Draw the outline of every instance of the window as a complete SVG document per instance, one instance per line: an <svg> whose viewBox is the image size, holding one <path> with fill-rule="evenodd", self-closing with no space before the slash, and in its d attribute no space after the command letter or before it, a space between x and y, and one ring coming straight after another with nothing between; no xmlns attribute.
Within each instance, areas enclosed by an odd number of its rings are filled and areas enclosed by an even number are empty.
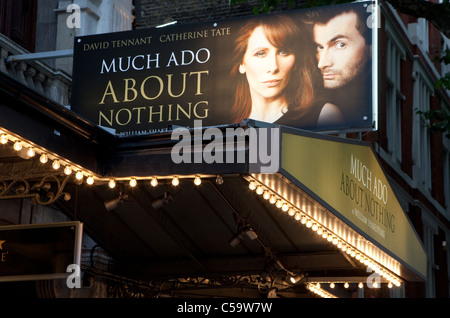
<svg viewBox="0 0 450 318"><path fill-rule="evenodd" d="M0 0L0 32L21 46L29 51L34 51L35 41L36 18L37 6L36 0Z"/></svg>
<svg viewBox="0 0 450 318"><path fill-rule="evenodd" d="M443 140L444 146L443 144L443 149L445 153L444 158L444 185L445 205L447 213L447 217L450 217L450 139L445 139Z"/></svg>
<svg viewBox="0 0 450 318"><path fill-rule="evenodd" d="M387 61L386 66L387 79L386 98L386 118L387 122L386 124L388 143L388 151L392 157L393 163L400 163L402 159L402 138L401 129L402 125L401 114L401 102L403 98L400 85L401 81L401 61L404 57L405 54L393 35L388 33L386 49L387 51L386 57Z"/></svg>
<svg viewBox="0 0 450 318"><path fill-rule="evenodd" d="M422 121L420 116L416 115L413 137L414 149L413 158L415 162L415 169L416 179L419 183L418 185L429 191L431 190L431 157L430 134L428 129ZM433 81L424 75L426 74L417 60L414 60L413 73L415 78L414 83L414 111L426 111L430 110L430 101L433 90Z"/></svg>
<svg viewBox="0 0 450 318"><path fill-rule="evenodd" d="M449 39L443 34L441 34L441 46L443 54L442 54L443 56L446 50L450 50L450 39ZM444 76L446 75L444 74L450 73L450 62L449 64L445 64L443 60L441 63L441 75ZM450 97L450 89L449 90L448 88L447 93Z"/></svg>

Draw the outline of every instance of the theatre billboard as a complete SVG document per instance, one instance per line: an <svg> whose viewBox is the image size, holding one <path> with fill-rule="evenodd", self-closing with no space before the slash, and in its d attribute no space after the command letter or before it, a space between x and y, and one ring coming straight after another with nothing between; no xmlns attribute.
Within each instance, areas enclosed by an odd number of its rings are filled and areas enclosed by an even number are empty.
<svg viewBox="0 0 450 318"><path fill-rule="evenodd" d="M134 30L123 32L77 37L74 44L73 90L71 105L73 111L98 125L112 129L123 135L163 131L175 126L193 127L194 120L202 120L204 126L239 123L248 118L261 121L316 131L366 131L376 129L376 99L373 93L376 89L376 56L377 6L369 1L267 15L253 16L230 20Z"/></svg>

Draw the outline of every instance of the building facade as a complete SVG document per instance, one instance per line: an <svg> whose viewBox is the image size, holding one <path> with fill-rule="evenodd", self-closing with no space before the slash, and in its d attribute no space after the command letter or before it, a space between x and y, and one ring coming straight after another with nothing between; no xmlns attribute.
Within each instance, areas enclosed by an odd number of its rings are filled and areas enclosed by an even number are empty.
<svg viewBox="0 0 450 318"><path fill-rule="evenodd" d="M425 282L406 282L402 290L390 293L391 297L414 297L449 298L450 258L446 243L450 238L450 140L441 133L430 133L417 112L450 108L450 92L435 87L436 81L450 70L450 66L436 61L445 49L450 49L450 41L425 20L413 18L398 12L387 2L380 3L378 98L378 127L376 131L342 134L337 137L370 142L377 155L399 201L422 243L427 256L427 278ZM192 22L217 20L251 15L254 1L230 6L228 1L174 1L170 2L111 0L50 1L6 0L0 2L0 69L5 82L16 82L62 109L53 111L73 125L77 124L90 134L89 140L111 140L94 128L64 111L70 110L72 63L71 56L55 58L52 52L73 49L74 37L79 36L148 28L168 23L186 24ZM106 249L115 244L94 231L88 231L83 242L86 269L93 255L106 261L96 263L108 269L101 271L90 270L83 281L85 288L67 291L55 284L37 296L44 297L93 297L124 296L122 288L108 283L110 254L101 252L101 246ZM4 197L0 202L3 211L0 220L2 225L47 223L79 219L87 224L101 222L78 209L83 205L40 205L25 197ZM72 198L81 193L92 200L105 194L99 190L81 189L71 192ZM79 140L74 144L86 146L86 155L81 157L68 151L66 157L84 161L89 155L92 147ZM10 154L3 149L2 157L7 164L2 169L21 168L22 162L9 162ZM130 148L140 154L142 150L127 139L123 152ZM45 52L44 58L32 56L27 60L26 53ZM161 225L169 222L164 215L154 216ZM139 220L130 226L132 232L139 230ZM143 204L144 192L134 199ZM3 179L7 181L10 171L3 171ZM177 236L184 231L170 227ZM131 279L121 281L125 285L131 285ZM153 141L144 140L147 145L153 145ZM28 92L27 98L32 99L34 95ZM11 288L15 283L7 283L6 287ZM93 202L92 209L99 208ZM187 243L191 251L197 251ZM277 10L290 9L281 7Z"/></svg>

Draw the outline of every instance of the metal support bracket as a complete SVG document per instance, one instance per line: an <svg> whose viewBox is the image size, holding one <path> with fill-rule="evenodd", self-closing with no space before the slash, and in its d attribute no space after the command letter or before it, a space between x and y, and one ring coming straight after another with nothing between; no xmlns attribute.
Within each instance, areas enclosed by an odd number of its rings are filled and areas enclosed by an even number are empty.
<svg viewBox="0 0 450 318"><path fill-rule="evenodd" d="M23 61L36 60L52 59L57 58L72 57L73 55L73 49L70 49L66 50L62 50L52 51L42 52L23 54L7 56L6 63L10 63Z"/></svg>

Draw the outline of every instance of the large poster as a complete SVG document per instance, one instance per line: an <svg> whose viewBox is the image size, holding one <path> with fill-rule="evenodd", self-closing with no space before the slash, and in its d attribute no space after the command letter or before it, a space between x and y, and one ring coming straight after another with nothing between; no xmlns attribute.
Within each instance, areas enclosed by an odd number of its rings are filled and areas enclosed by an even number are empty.
<svg viewBox="0 0 450 318"><path fill-rule="evenodd" d="M72 103L72 110L98 125L113 129L121 135L149 133L167 130L177 126L192 127L195 120L201 120L204 126L238 123L250 119L315 131L365 131L376 129L376 104L373 92L376 84L376 69L374 65L374 41L376 34L376 7L371 1L338 5L266 15L256 15L238 19L137 30L80 37L75 38Z"/></svg>

